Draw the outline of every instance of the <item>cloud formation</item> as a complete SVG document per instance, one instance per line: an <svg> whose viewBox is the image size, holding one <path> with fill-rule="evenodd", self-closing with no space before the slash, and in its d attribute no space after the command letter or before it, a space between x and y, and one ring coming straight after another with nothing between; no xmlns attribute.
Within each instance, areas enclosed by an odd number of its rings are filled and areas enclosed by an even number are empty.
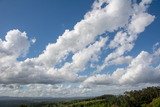
<svg viewBox="0 0 160 107"><path fill-rule="evenodd" d="M141 83L159 83L160 81L160 70L159 66L160 54L160 47L158 50L151 54L147 52L143 51L136 57L132 59L132 60L126 68L119 68L111 74L105 74L101 75L99 74L89 77L83 82L84 86L95 85L129 85L133 85ZM154 67L153 65L154 63Z"/></svg>
<svg viewBox="0 0 160 107"><path fill-rule="evenodd" d="M66 95L73 95L72 91L83 94L84 93L92 90L93 85L98 89L99 87L112 86L144 84L154 84L160 82L160 61L159 63L160 55L160 48L154 46L154 52L150 53L145 51L140 52L136 57L134 57L128 54L134 47L136 41L138 37L145 29L148 26L153 22L155 17L147 12L147 8L148 8L152 1L150 0L143 0L139 3L133 3L129 0L96 0L92 6L92 10L86 13L83 19L76 24L72 30L67 30L59 37L55 43L51 43L47 45L45 50L37 57L33 58L27 58L23 61L19 61L18 58L26 56L29 51L31 45L36 42L36 38L29 40L27 34L18 30L13 30L9 31L5 37L5 40L0 39L0 89L2 93L4 90L11 91L16 91L12 93L21 93L22 97L26 95L25 89L28 93L31 91L36 93L40 93L45 94L43 91L60 93L61 92L66 92ZM110 66L124 65L125 63L126 67L117 67L114 72L100 73L105 70ZM94 71L91 74L81 75L81 73L85 72L89 68ZM102 55L104 50L111 52L104 57L103 59ZM114 38L110 41L110 33L114 32L115 34ZM102 61L102 64L98 63Z"/></svg>
<svg viewBox="0 0 160 107"><path fill-rule="evenodd" d="M25 56L28 52L30 45L30 41L29 43L28 38L25 32L21 32L18 30L13 30L9 31L5 37L5 39L3 42L0 38L0 58L4 57L2 58L4 58L8 56L13 56L11 57L17 58L21 56Z"/></svg>

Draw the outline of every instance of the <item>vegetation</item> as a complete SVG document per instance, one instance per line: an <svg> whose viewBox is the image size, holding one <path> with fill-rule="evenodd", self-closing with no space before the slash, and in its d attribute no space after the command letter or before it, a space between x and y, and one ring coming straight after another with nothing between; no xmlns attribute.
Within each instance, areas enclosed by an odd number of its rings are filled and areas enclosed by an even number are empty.
<svg viewBox="0 0 160 107"><path fill-rule="evenodd" d="M82 100L66 101L61 102L45 103L46 102L36 104L32 104L29 106L23 105L20 107L160 107L160 87L149 87L138 91L134 90L136 91L125 92L124 95L115 96L113 95L104 95L99 97L93 98Z"/></svg>
<svg viewBox="0 0 160 107"><path fill-rule="evenodd" d="M153 99L153 101L149 104L145 104L141 106L143 107L160 107L160 96L159 98Z"/></svg>

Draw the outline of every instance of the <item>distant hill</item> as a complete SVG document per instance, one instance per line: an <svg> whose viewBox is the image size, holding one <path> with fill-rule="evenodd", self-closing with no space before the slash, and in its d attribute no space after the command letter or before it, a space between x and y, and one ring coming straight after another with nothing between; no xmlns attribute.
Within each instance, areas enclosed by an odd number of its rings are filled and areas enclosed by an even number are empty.
<svg viewBox="0 0 160 107"><path fill-rule="evenodd" d="M30 106L33 105L37 105L37 104L45 102L46 103L53 103L53 102L55 103L65 101L71 101L77 99L77 100L84 99L83 97L79 97L67 98L59 98L45 97L15 97L1 96L0 99L0 107L18 107L22 105L26 105Z"/></svg>

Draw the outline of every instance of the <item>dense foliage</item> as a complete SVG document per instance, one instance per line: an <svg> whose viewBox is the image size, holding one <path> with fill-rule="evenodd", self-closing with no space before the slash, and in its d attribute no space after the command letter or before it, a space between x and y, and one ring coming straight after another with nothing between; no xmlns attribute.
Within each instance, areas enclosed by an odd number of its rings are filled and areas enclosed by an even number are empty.
<svg viewBox="0 0 160 107"><path fill-rule="evenodd" d="M42 102L44 103L33 104L29 106L32 107L160 107L160 87L149 87L138 91L136 90L128 92L125 92L124 95L115 96L113 95L105 95L98 97L89 99L81 100L77 100L65 102L48 103ZM26 105L21 105L21 107L29 107Z"/></svg>

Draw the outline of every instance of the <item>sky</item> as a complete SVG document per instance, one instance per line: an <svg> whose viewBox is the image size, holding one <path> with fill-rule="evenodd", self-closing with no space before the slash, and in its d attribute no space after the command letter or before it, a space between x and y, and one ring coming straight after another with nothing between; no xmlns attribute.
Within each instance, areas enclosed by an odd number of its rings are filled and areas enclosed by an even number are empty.
<svg viewBox="0 0 160 107"><path fill-rule="evenodd" d="M0 96L29 97L75 97L96 96L106 94L121 94L125 91L144 88L150 86L160 86L160 32L159 28L160 22L160 0L75 0L26 0L0 0L0 62Z"/></svg>

